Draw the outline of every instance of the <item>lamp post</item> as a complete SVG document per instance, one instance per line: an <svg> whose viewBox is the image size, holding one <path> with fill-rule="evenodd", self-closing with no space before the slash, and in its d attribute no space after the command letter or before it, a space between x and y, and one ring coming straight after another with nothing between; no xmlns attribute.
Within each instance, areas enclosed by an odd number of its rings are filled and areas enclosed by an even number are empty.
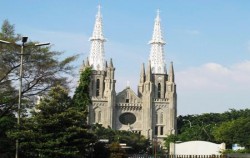
<svg viewBox="0 0 250 158"><path fill-rule="evenodd" d="M191 121L187 119L183 119L183 121L188 121L191 129L192 125Z"/></svg>
<svg viewBox="0 0 250 158"><path fill-rule="evenodd" d="M18 131L20 127L20 115L21 107L22 91L22 85L23 69L23 59L25 43L27 42L28 38L29 37L22 37L21 44L14 43L8 42L10 41L0 40L0 43L7 44L13 44L17 46L20 46L21 48L20 59L20 63L19 78L20 76L19 81L19 89L18 104L17 115L17 119ZM19 158L19 141L17 138L16 143L16 149L15 158ZM39 44L29 45L30 46L41 46L48 45L51 43L37 43Z"/></svg>

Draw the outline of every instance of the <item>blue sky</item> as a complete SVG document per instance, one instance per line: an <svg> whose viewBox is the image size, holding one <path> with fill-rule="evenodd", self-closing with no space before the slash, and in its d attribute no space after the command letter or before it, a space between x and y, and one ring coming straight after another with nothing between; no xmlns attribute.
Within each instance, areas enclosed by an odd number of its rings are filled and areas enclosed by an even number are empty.
<svg viewBox="0 0 250 158"><path fill-rule="evenodd" d="M64 56L68 56L74 54L81 54L79 58L74 64L79 67L84 59L88 56L90 48L90 43L88 40L92 33L98 4L101 2L104 27L104 35L108 40L105 44L105 53L106 59L112 58L116 69L116 78L117 82L116 91L118 92L125 88L128 80L135 93L137 90L137 85L139 81L139 75L141 64L149 59L150 45L147 44L151 38L156 10L160 9L160 14L162 25L164 38L168 44L165 47L165 55L168 68L170 62L173 61L175 70L178 98L178 115L209 113L210 112L223 112L233 108L237 109L250 108L250 1L246 0L239 1L231 0L148 0L142 1L128 0L124 1L120 0L107 0L103 1L87 0L10 0L0 0L0 22L7 18L15 26L17 32L27 36L33 41L50 42L53 44L53 49L66 52Z"/></svg>

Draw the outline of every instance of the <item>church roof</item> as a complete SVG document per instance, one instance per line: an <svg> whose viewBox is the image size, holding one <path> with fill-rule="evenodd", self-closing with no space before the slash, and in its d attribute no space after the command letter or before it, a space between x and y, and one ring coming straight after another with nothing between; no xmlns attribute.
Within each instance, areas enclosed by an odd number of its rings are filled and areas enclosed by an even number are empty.
<svg viewBox="0 0 250 158"><path fill-rule="evenodd" d="M125 103L125 99L128 99L133 98L135 102L136 99L136 102L140 102L141 100L136 94L130 87L126 87L123 91L119 92L116 97L118 102L122 102L124 101Z"/></svg>

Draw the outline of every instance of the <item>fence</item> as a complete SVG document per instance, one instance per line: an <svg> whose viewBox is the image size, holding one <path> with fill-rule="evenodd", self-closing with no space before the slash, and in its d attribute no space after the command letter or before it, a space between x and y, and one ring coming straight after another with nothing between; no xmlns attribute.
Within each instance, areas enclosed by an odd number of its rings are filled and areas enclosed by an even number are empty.
<svg viewBox="0 0 250 158"><path fill-rule="evenodd" d="M250 158L250 154L234 154L218 155L170 155L160 156L158 155L155 157L151 155L143 154L135 154L133 155L127 155L126 158Z"/></svg>
<svg viewBox="0 0 250 158"><path fill-rule="evenodd" d="M167 158L227 158L226 155L169 155L169 157Z"/></svg>
<svg viewBox="0 0 250 158"><path fill-rule="evenodd" d="M168 158L250 158L250 154L227 154L225 155L169 155Z"/></svg>

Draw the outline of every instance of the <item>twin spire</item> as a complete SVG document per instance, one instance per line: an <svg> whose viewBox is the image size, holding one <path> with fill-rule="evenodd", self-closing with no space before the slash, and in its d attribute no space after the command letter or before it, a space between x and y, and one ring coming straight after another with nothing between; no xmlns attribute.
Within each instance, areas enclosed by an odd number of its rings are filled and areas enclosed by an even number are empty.
<svg viewBox="0 0 250 158"><path fill-rule="evenodd" d="M103 31L103 27L101 11L101 7L100 4L98 7L98 11L96 15L96 18L93 33L91 37L90 36L91 45L90 54L87 63L92 66L93 70L105 70L106 66L105 56L104 49L104 42L107 40L104 38ZM151 67L151 70L153 74L166 74L166 67L164 53L164 45L166 44L164 40L162 35L160 15L160 11L158 9L157 11L157 17L156 15L154 26L152 38L149 42L151 45L150 55L149 59Z"/></svg>

